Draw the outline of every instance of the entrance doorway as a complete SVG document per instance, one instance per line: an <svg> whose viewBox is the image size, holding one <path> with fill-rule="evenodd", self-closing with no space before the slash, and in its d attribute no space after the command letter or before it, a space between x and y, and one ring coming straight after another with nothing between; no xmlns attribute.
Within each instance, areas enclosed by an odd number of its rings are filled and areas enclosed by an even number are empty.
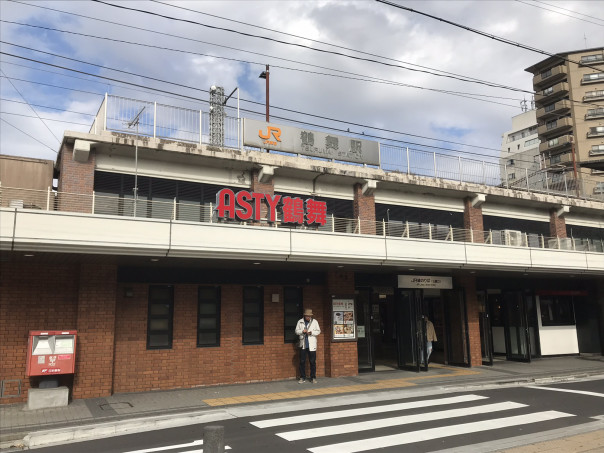
<svg viewBox="0 0 604 453"><path fill-rule="evenodd" d="M358 335L358 349L359 371L381 371L391 369L405 369L415 371L427 371L430 363L438 363L465 366L470 366L469 335L467 325L467 317L463 292L458 290L418 289L393 289L386 294L375 292L370 288L358 289L356 303ZM427 355L426 323L428 319L432 322L437 339L432 345L432 351L427 364L424 359Z"/></svg>

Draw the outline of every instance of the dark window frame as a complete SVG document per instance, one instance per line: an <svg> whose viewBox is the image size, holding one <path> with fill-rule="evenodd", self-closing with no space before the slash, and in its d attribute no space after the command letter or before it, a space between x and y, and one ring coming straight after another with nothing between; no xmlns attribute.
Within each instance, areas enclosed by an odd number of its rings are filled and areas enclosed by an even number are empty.
<svg viewBox="0 0 604 453"><path fill-rule="evenodd" d="M264 287L258 286L243 286L242 309L242 345L260 345L264 344ZM256 333L257 331L259 340L246 340L246 334ZM245 308L252 304L257 304L256 310L251 312ZM256 324L258 327L248 325L250 320L257 320ZM257 295L251 295L252 292L257 292Z"/></svg>
<svg viewBox="0 0 604 453"><path fill-rule="evenodd" d="M574 301L572 296L540 296L539 306L540 305L541 324L543 327L562 326L572 326L576 325L574 310ZM550 303L552 308L551 314L554 319L548 319L549 309L547 313L543 309Z"/></svg>
<svg viewBox="0 0 604 453"><path fill-rule="evenodd" d="M292 344L297 342L297 338L294 332L298 320L302 318L303 310L303 287L284 287L283 290L284 325L284 344ZM288 316L295 316L296 320L292 325L287 323ZM295 303L295 311L291 305L288 308L288 304L292 304Z"/></svg>
<svg viewBox="0 0 604 453"><path fill-rule="evenodd" d="M221 286L200 286L198 290L197 317L197 347L220 347L221 319ZM214 333L216 341L212 343L202 343L200 339L203 333ZM202 319L215 319L215 328L204 328L200 327ZM202 301L202 290L214 289L215 293L214 294L213 300L207 299ZM215 307L213 314L207 314L203 313L202 306L203 303L211 304L213 303Z"/></svg>
<svg viewBox="0 0 604 453"><path fill-rule="evenodd" d="M148 293L148 303L147 326L147 350L151 350L172 349L173 341L173 330L174 308L174 287L171 285L150 285ZM159 303L158 301L153 299L152 294L154 290L159 288L164 289L168 288L170 291L170 297L168 311L167 315L152 314L152 306ZM153 330L151 327L151 321L156 320L161 320L166 318L168 321L168 329L164 330ZM151 335L168 335L168 342L164 345L151 345ZM164 304L167 302L161 302L159 304Z"/></svg>

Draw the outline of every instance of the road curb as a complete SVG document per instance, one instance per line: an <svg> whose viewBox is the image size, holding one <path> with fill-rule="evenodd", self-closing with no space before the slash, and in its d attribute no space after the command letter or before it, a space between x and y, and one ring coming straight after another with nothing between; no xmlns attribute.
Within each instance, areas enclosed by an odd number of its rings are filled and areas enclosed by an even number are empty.
<svg viewBox="0 0 604 453"><path fill-rule="evenodd" d="M75 427L33 432L25 436L22 441L22 446L26 448L33 448L55 444L65 444L69 443L141 432L159 429L164 429L201 423L205 423L235 418L224 410L215 410L209 411L205 410L201 412L197 412L184 415L174 415L143 417L132 420L92 424Z"/></svg>

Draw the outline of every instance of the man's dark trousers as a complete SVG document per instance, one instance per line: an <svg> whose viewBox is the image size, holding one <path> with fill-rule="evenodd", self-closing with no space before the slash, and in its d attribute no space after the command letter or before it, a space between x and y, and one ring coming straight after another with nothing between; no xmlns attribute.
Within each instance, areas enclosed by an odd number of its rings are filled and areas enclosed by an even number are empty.
<svg viewBox="0 0 604 453"><path fill-rule="evenodd" d="M305 369L306 361L306 357L308 356L310 363L310 379L316 379L316 351L310 351L304 348L305 349L300 349L300 379L306 379L306 373Z"/></svg>

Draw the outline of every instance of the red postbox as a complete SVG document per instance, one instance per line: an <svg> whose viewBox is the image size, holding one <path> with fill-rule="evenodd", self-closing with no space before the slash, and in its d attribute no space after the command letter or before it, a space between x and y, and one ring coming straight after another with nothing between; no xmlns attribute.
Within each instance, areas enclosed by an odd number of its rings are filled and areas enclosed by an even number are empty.
<svg viewBox="0 0 604 453"><path fill-rule="evenodd" d="M66 331L30 331L29 336L27 360L27 376L44 376L64 374L73 374L75 369L75 358L77 331L73 330Z"/></svg>

